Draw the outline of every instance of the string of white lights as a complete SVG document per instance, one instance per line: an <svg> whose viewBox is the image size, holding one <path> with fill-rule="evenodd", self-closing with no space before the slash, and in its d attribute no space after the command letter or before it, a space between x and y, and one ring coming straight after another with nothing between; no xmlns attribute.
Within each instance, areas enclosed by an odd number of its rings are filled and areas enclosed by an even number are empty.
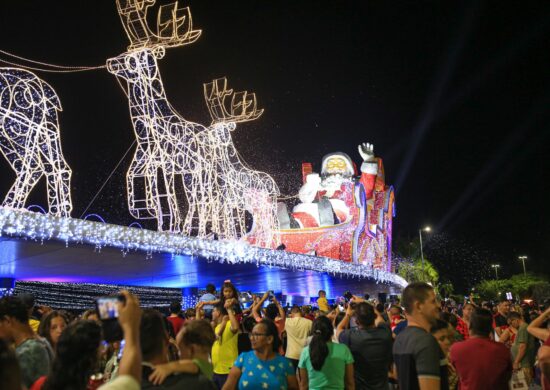
<svg viewBox="0 0 550 390"><path fill-rule="evenodd" d="M22 209L30 192L41 177L45 175L47 180L47 194L50 214L57 216L68 217L72 209L72 203L70 193L70 183L71 171L62 154L57 110L62 110L60 100L52 87L29 71L12 68L0 68L0 125L0 150L17 175L14 183L3 201L3 206Z"/></svg>
<svg viewBox="0 0 550 390"><path fill-rule="evenodd" d="M247 263L259 266L271 266L300 271L308 270L361 279L368 278L380 283L390 283L397 286L405 287L407 283L403 278L390 272L374 269L369 265L348 263L324 257L318 257L250 246L242 241L221 241L205 240L167 232L161 232L70 218L56 218L50 215L0 207L0 234L18 237L24 237L35 241L54 240L72 244L90 244L97 248L108 247L120 248L123 254L135 250L143 251L149 254L160 252L193 256L223 263Z"/></svg>

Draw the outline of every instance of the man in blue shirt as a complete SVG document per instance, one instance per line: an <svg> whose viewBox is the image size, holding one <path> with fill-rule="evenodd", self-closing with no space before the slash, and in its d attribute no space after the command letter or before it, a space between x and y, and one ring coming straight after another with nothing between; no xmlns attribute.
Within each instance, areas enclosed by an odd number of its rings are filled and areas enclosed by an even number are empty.
<svg viewBox="0 0 550 390"><path fill-rule="evenodd" d="M215 295L216 290L214 284L208 284L206 287L206 293L202 295L199 299L199 303L203 303L202 307L204 311L205 318L212 319L212 310L214 309L214 305L217 303L218 299Z"/></svg>

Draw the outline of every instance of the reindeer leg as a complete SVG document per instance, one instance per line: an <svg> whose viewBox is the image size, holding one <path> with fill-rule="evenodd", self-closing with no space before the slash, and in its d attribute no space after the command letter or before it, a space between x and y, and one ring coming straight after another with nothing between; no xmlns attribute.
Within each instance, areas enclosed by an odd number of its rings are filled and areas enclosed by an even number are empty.
<svg viewBox="0 0 550 390"><path fill-rule="evenodd" d="M178 203L176 197L175 180L175 176L173 172L163 172L163 176L165 187L167 192L166 196L169 209L169 230L172 232L180 232L182 228L182 224L180 212Z"/></svg>
<svg viewBox="0 0 550 390"><path fill-rule="evenodd" d="M40 169L35 168L33 169L26 164L24 167L19 168L16 179L5 198L2 204L3 207L19 208L24 208L28 195L36 183L41 177L43 173Z"/></svg>

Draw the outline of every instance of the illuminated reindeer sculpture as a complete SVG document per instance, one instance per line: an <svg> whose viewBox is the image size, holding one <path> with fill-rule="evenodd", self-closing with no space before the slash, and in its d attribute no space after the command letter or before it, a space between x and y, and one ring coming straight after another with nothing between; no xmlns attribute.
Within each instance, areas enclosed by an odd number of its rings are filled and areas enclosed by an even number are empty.
<svg viewBox="0 0 550 390"><path fill-rule="evenodd" d="M9 162L17 177L3 202L3 207L23 208L29 193L42 176L46 175L49 213L54 216L69 217L72 207L70 192L71 171L62 154L57 111L62 109L59 99L52 87L29 71L13 68L0 68L0 150Z"/></svg>
<svg viewBox="0 0 550 390"><path fill-rule="evenodd" d="M218 198L214 203L219 207L217 211L222 218L218 219L220 226L214 224L222 237L232 237L241 236L246 232L245 219L245 210L252 214L253 222L250 237L257 246L270 247L278 243L278 239L274 235L274 229L278 227L276 212L277 200L279 189L272 177L265 173L246 168L241 160L232 140L231 133L236 127L236 123L254 120L262 115L263 109L258 111L255 93L249 94L245 91L235 93L227 88L227 80L223 78L204 85L204 95L212 120L210 139L211 148L215 150L215 169L217 173L218 183L217 191L213 195ZM227 99L231 98L229 105Z"/></svg>
<svg viewBox="0 0 550 390"><path fill-rule="evenodd" d="M162 58L166 47L182 46L194 42L202 31L192 29L192 21L188 8L179 9L176 3L160 7L158 17L158 34L153 33L148 27L145 18L147 8L155 2L142 0L117 0L118 11L130 41L128 51L107 61L107 70L127 82L127 91L131 118L138 143L127 176L128 200L130 213L137 219L157 219L159 229L191 234L193 227L193 217L199 220L198 236L205 236L208 217L204 192L211 171L197 133L207 131L205 127L188 121L181 117L167 100L156 59ZM182 184L188 204L187 218L182 218L181 203L176 196L178 182Z"/></svg>
<svg viewBox="0 0 550 390"><path fill-rule="evenodd" d="M145 20L147 8L155 1L135 0L117 0L118 11L130 41L128 51L107 61L107 70L126 81L131 117L138 144L133 160L127 174L128 196L130 212L136 218L157 218L159 230L167 230L189 234L195 230L198 236L206 236L209 228L221 238L235 239L244 234L244 209L250 210L256 223L253 229L256 233L258 244L270 246L275 213L271 211L276 202L271 200L278 192L276 185L267 175L258 172L256 177L263 184L253 184L255 179L251 172L240 164L228 130L236 125L225 121L241 122L262 115L250 103L246 93L240 95L243 104L235 108L231 115L213 116L214 120L225 118L223 123L217 122L208 128L185 119L168 103L158 68L157 59L162 58L166 48L187 45L197 40L201 31L192 29L192 20L189 8L178 8L177 3L160 7L157 20L158 31L155 35L149 28ZM218 102L220 108L229 92L216 90L207 99L212 107ZM181 198L177 193L178 180L182 184L188 208L186 217L182 218ZM255 215L260 203L268 208L267 217L260 222L260 216ZM266 224L271 225L269 231L261 232ZM254 191L257 195L254 205L252 201ZM245 197L250 201L244 202Z"/></svg>

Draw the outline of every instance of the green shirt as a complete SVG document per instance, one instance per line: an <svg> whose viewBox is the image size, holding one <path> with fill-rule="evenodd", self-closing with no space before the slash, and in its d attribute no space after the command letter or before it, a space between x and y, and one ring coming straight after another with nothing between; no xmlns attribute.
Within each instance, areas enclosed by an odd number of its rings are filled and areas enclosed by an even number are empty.
<svg viewBox="0 0 550 390"><path fill-rule="evenodd" d="M308 374L309 388L313 390L318 389L344 389L345 385L344 380L346 365L353 364L354 360L352 355L349 349L345 344L327 343L329 351L328 355L320 371L316 371L312 366L309 351L309 346L303 349L299 361L298 367L306 369Z"/></svg>
<svg viewBox="0 0 550 390"><path fill-rule="evenodd" d="M524 356L520 362L520 368L529 368L534 365L535 357L535 341L533 337L528 333L527 328L527 324L524 323L519 327L514 343L511 348L511 350L514 362L519 350L519 345L522 343L526 344L526 350Z"/></svg>
<svg viewBox="0 0 550 390"><path fill-rule="evenodd" d="M200 373L209 379L212 380L213 376L213 369L212 364L208 361L207 361L200 359L192 359L192 361L199 369Z"/></svg>

